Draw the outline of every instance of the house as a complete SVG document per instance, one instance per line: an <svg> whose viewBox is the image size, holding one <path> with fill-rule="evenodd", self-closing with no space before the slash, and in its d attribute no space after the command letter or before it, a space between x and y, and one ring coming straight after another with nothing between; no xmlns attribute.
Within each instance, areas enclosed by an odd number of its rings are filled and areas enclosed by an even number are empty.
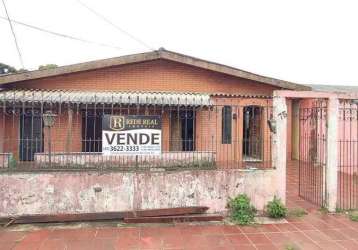
<svg viewBox="0 0 358 250"><path fill-rule="evenodd" d="M286 172L292 164L287 164L291 159L296 160L299 196L319 206L327 206L329 210L342 209L353 209L358 207L357 182L358 95L354 88L338 86L307 86L262 76L219 64L160 49L155 51L47 69L0 76L0 201L0 217L27 214L45 214L123 211L138 209L201 205L210 207L211 212L225 212L227 199L239 193L247 193L257 209L263 209L266 203L276 195L286 202Z"/></svg>
<svg viewBox="0 0 358 250"><path fill-rule="evenodd" d="M20 163L43 162L48 150L47 132L43 127L42 114L50 109L57 115L55 124L52 130L51 147L53 163L76 163L103 162L99 154L102 149L102 114L154 114L162 116L162 150L167 161L198 159L214 159L217 165L223 167L239 166L244 167L246 162L252 162L254 166L269 167L271 155L270 134L267 122L271 117L272 97L273 90L309 90L309 87L258 75L223 65L161 49L157 51L89 62L55 68L8 75L0 77L0 103L3 108L0 112L0 130L8 132L0 134L0 152L9 153ZM290 134L291 103L289 100L288 129ZM291 157L290 140L288 146L288 157Z"/></svg>
<svg viewBox="0 0 358 250"><path fill-rule="evenodd" d="M347 92L347 88L301 85L255 74L234 68L165 50L155 51L42 70L0 76L0 199L7 202L0 203L0 216L12 215L120 211L138 209L201 205L209 206L212 213L225 211L227 199L239 193L247 193L257 209L263 209L266 203L276 194L285 202L286 190L286 162L298 159L300 196L320 206L328 205L331 212L337 208L354 208L358 206L356 177L358 172L357 163L357 95ZM24 197L31 197L29 201L23 203Z"/></svg>

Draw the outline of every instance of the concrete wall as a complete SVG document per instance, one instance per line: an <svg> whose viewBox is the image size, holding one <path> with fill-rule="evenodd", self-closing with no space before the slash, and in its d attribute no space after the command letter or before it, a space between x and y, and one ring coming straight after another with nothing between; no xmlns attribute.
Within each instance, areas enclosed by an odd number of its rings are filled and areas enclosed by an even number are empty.
<svg viewBox="0 0 358 250"><path fill-rule="evenodd" d="M277 187L276 170L259 170L248 172L237 170L226 171L222 170L210 170L202 171L152 172L131 173L127 172L59 172L25 173L0 173L0 216L13 216L25 214L47 214L93 212L118 211L130 210L134 208L143 209L201 205L210 207L210 212L224 212L228 197L232 197L240 193L246 193L251 197L254 205L259 209L263 209L264 204L278 192ZM101 192L95 192L100 188Z"/></svg>

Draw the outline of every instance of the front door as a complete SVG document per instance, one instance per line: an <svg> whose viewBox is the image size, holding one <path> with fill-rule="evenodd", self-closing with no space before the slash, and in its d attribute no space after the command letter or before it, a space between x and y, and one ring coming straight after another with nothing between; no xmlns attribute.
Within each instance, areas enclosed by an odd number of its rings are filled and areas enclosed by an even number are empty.
<svg viewBox="0 0 358 250"><path fill-rule="evenodd" d="M243 153L244 161L262 161L262 149L263 145L262 136L262 120L263 108L259 106L248 106L244 107L243 112L244 116L243 117Z"/></svg>
<svg viewBox="0 0 358 250"><path fill-rule="evenodd" d="M34 161L34 154L38 152L43 152L43 126L41 116L36 110L29 110L22 113L20 117L20 144L19 157L21 161Z"/></svg>

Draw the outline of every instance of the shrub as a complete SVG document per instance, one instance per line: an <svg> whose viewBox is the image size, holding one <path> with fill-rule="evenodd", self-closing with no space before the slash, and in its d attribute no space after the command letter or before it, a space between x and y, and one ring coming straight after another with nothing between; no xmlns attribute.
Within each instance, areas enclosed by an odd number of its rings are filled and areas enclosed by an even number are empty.
<svg viewBox="0 0 358 250"><path fill-rule="evenodd" d="M228 207L230 211L231 220L241 225L246 225L251 224L254 222L254 218L256 213L256 209L252 204L251 206L250 198L245 194L241 194L233 198L229 198Z"/></svg>
<svg viewBox="0 0 358 250"><path fill-rule="evenodd" d="M287 213L287 209L281 201L280 199L275 196L274 196L273 200L269 202L268 203L266 207L267 212L269 217L274 218L281 218L285 217Z"/></svg>

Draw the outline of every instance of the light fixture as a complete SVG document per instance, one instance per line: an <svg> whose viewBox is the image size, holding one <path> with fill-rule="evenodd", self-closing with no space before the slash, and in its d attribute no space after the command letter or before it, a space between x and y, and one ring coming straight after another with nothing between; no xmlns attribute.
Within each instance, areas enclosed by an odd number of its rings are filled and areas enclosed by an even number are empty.
<svg viewBox="0 0 358 250"><path fill-rule="evenodd" d="M57 115L52 113L52 111L46 111L43 115L43 119L44 125L45 127L49 127L49 128L53 126L54 125L55 119Z"/></svg>
<svg viewBox="0 0 358 250"><path fill-rule="evenodd" d="M275 134L276 134L277 131L276 120L272 119L268 119L270 120L267 120L268 125L271 132Z"/></svg>

